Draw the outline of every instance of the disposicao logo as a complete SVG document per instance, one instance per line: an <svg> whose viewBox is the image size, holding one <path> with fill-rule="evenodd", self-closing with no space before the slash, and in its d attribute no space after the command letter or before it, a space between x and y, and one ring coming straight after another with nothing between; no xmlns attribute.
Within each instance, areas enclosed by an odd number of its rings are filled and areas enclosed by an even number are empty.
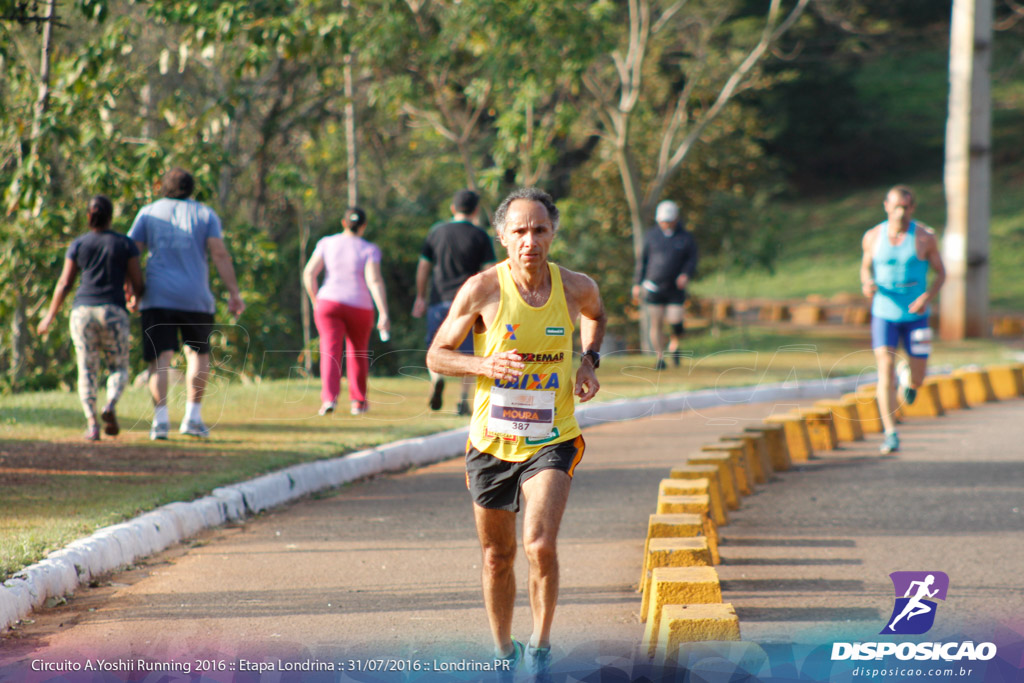
<svg viewBox="0 0 1024 683"><path fill-rule="evenodd" d="M521 324L506 324L506 332L503 339L510 340L516 340L515 332Z"/></svg>
<svg viewBox="0 0 1024 683"><path fill-rule="evenodd" d="M894 607L880 635L917 635L927 633L933 626L937 609L936 599L945 601L949 586L949 577L942 571L899 571L890 574L895 594ZM995 657L997 653L996 645L990 642L975 643L971 641L957 642L833 642L831 657L832 661L845 660L879 660L893 655L900 660L986 661Z"/></svg>
<svg viewBox="0 0 1024 683"><path fill-rule="evenodd" d="M880 633L885 634L918 635L926 633L933 626L937 608L936 599L945 601L949 586L949 577L942 571L898 571L890 574L896 595L894 607L886 626Z"/></svg>

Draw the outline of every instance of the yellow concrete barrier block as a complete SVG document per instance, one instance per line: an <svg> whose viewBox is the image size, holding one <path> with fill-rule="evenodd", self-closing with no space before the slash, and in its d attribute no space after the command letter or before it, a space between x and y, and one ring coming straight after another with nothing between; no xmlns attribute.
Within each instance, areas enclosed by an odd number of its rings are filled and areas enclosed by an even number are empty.
<svg viewBox="0 0 1024 683"><path fill-rule="evenodd" d="M925 378L924 384L933 384L937 387L939 395L940 403L945 411L965 409L969 407L964 388L964 383L963 378L952 375L939 375L937 376L929 376Z"/></svg>
<svg viewBox="0 0 1024 683"><path fill-rule="evenodd" d="M816 325L821 324L827 321L827 315L824 306L811 303L801 303L791 309L792 322L796 324L807 325Z"/></svg>
<svg viewBox="0 0 1024 683"><path fill-rule="evenodd" d="M965 396L969 406L981 405L987 402L997 401L987 370L979 368L962 368L954 370L953 375L963 379Z"/></svg>
<svg viewBox="0 0 1024 683"><path fill-rule="evenodd" d="M657 514L677 514L681 513L692 514L707 514L710 518L710 497L707 495L671 495L667 496L659 496L657 503Z"/></svg>
<svg viewBox="0 0 1024 683"><path fill-rule="evenodd" d="M767 451L766 439L763 434L746 431L727 434L719 436L721 441L742 441L745 445L745 452L747 459L748 468L753 477L753 482L760 484L766 483L773 473L773 469Z"/></svg>
<svg viewBox="0 0 1024 683"><path fill-rule="evenodd" d="M715 320L724 320L733 317L735 309L732 303L727 300L717 300L713 303L712 310L712 314Z"/></svg>
<svg viewBox="0 0 1024 683"><path fill-rule="evenodd" d="M744 495L750 495L754 489L754 476L750 464L750 455L746 442L734 440L702 444L701 452L717 452L730 453L734 469L734 475L738 492Z"/></svg>
<svg viewBox="0 0 1024 683"><path fill-rule="evenodd" d="M770 415L764 422L771 424L779 424L783 426L791 462L806 462L814 455L814 449L811 443L806 421L800 415L786 414Z"/></svg>
<svg viewBox="0 0 1024 683"><path fill-rule="evenodd" d="M865 325L870 324L871 315L870 314L870 307L862 305L849 305L843 311L843 323L849 325Z"/></svg>
<svg viewBox="0 0 1024 683"><path fill-rule="evenodd" d="M739 621L732 604L728 603L712 604L671 604L663 606L653 656L666 661L677 659L679 650L687 644L700 641L741 641Z"/></svg>
<svg viewBox="0 0 1024 683"><path fill-rule="evenodd" d="M649 656L653 657L658 643L658 637L663 608L668 605L722 604L720 584L717 573L712 567L663 567L652 570L650 597L648 604L644 641Z"/></svg>
<svg viewBox="0 0 1024 683"><path fill-rule="evenodd" d="M716 495L712 494L712 479L705 477L699 478L670 478L661 480L659 484L659 500L665 496L692 495L700 495L707 496L709 501L709 511L711 519L715 522L717 527L728 523L728 519L724 504L720 494Z"/></svg>
<svg viewBox="0 0 1024 683"><path fill-rule="evenodd" d="M855 442L864 440L864 435L857 407L855 402L843 399L825 399L816 402L816 406L828 409L832 414L832 420L836 433L839 442Z"/></svg>
<svg viewBox="0 0 1024 683"><path fill-rule="evenodd" d="M923 383L918 390L916 398L913 404L902 403L901 409L904 416L911 417L936 417L944 415L945 412L941 403L938 386L933 383Z"/></svg>
<svg viewBox="0 0 1024 683"><path fill-rule="evenodd" d="M987 369L993 392L997 399L1002 400L1017 398L1024 395L1024 373L1019 365L989 365Z"/></svg>
<svg viewBox="0 0 1024 683"><path fill-rule="evenodd" d="M645 560L645 580L642 588L641 617L642 621L646 621L651 593L651 579L654 568L677 567L712 566L713 562L707 538L702 536L687 538L660 538L650 539Z"/></svg>
<svg viewBox="0 0 1024 683"><path fill-rule="evenodd" d="M997 319L993 322L993 336L998 337L1020 337L1024 332L1024 325L1021 320L1010 316L1004 316Z"/></svg>
<svg viewBox="0 0 1024 683"><path fill-rule="evenodd" d="M727 505L724 496L720 479L719 469L718 465L702 465L695 464L675 467L671 469L669 475L671 480L705 479L709 482L708 491L711 501L712 520L720 527L728 523Z"/></svg>
<svg viewBox="0 0 1024 683"><path fill-rule="evenodd" d="M815 450L835 450L838 446L838 438L830 410L818 408L802 408L795 411L806 420L808 431L812 445Z"/></svg>
<svg viewBox="0 0 1024 683"><path fill-rule="evenodd" d="M719 468L719 478L725 502L729 509L736 510L740 507L740 496L736 482L736 466L733 462L735 456L729 452L702 452L689 455L686 464L693 465L713 465Z"/></svg>
<svg viewBox="0 0 1024 683"><path fill-rule="evenodd" d="M756 426L748 426L744 430L753 433L761 433L765 438L766 448L774 471L786 471L792 467L789 450L786 440L784 425L763 423Z"/></svg>
<svg viewBox="0 0 1024 683"><path fill-rule="evenodd" d="M656 538L673 538L706 537L713 563L718 564L721 560L718 552L717 531L712 521L705 515L679 513L681 514L653 514L649 516L648 532L644 548L644 554L641 559L642 569L640 580L637 587L637 591L643 591L646 582L648 569L646 565L647 557L651 541Z"/></svg>
<svg viewBox="0 0 1024 683"><path fill-rule="evenodd" d="M682 479L684 478L672 478L662 479L659 483L659 497L665 496L688 495L706 495L710 496L710 486L711 480L706 477Z"/></svg>
<svg viewBox="0 0 1024 683"><path fill-rule="evenodd" d="M879 410L877 400L874 394L863 394L855 392L842 395L843 399L852 403L856 411L861 430L864 434L873 433L882 433L884 429L882 424Z"/></svg>
<svg viewBox="0 0 1024 683"><path fill-rule="evenodd" d="M761 307L758 313L759 320L767 322L783 322L790 319L790 310L788 305L776 302L769 302Z"/></svg>

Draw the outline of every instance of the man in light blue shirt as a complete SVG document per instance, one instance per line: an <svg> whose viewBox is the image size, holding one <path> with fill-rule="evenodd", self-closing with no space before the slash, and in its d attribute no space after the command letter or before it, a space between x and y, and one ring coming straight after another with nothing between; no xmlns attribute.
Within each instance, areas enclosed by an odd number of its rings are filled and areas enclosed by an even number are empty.
<svg viewBox="0 0 1024 683"><path fill-rule="evenodd" d="M887 219L866 232L862 240L863 253L860 274L863 294L872 299L872 344L878 367L877 399L885 433L880 452L887 455L900 449L895 422L897 378L900 393L905 403L913 403L918 389L922 385L931 348L931 331L928 320L929 305L935 298L945 279L945 272L935 231L912 219L915 203L911 190L905 186L895 186L887 194L884 203ZM896 351L902 343L909 360L894 365ZM929 269L935 271L931 284L926 283Z"/></svg>
<svg viewBox="0 0 1024 683"><path fill-rule="evenodd" d="M150 439L167 439L169 432L169 414L167 404L168 372L173 356L179 349L179 332L187 360L186 388L187 392L186 412L180 427L180 433L202 438L209 437L209 430L202 420L200 409L209 373L210 334L213 328L215 301L209 285L208 254L230 294L228 306L230 312L237 318L245 308L239 292L231 257L223 242L220 219L212 209L190 198L194 189L194 178L186 171L175 167L162 180L163 198L141 208L128 234L136 243L141 253L149 253L145 267L146 291L140 305L143 335L143 357L149 364L149 385L155 407Z"/></svg>

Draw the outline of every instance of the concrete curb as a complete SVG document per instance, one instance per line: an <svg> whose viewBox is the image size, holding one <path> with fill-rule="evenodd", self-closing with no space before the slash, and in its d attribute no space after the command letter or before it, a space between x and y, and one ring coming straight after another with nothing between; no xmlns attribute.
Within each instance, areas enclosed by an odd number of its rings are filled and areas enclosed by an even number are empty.
<svg viewBox="0 0 1024 683"><path fill-rule="evenodd" d="M163 550L204 530L246 517L302 497L380 473L400 471L441 461L464 453L469 428L462 428L426 436L408 439L326 460L300 464L237 484L215 489L208 496L194 501L171 503L123 523L106 527L51 554L43 560L18 572L0 586L0 631L6 630L51 599L70 594L82 583ZM855 389L858 384L875 380L873 374L808 382L788 382L758 386L719 388L588 405L576 409L581 429L612 421L639 419L660 414L745 403L815 399L837 396Z"/></svg>

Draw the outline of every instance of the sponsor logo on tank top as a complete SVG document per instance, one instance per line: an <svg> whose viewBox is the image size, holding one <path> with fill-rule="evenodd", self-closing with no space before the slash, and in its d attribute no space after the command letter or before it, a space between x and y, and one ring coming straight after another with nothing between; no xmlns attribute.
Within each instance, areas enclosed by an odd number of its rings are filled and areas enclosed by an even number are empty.
<svg viewBox="0 0 1024 683"><path fill-rule="evenodd" d="M494 380L494 386L499 388L508 389L539 390L547 390L558 389L560 385L558 373L526 373L517 379L505 381L499 380Z"/></svg>

